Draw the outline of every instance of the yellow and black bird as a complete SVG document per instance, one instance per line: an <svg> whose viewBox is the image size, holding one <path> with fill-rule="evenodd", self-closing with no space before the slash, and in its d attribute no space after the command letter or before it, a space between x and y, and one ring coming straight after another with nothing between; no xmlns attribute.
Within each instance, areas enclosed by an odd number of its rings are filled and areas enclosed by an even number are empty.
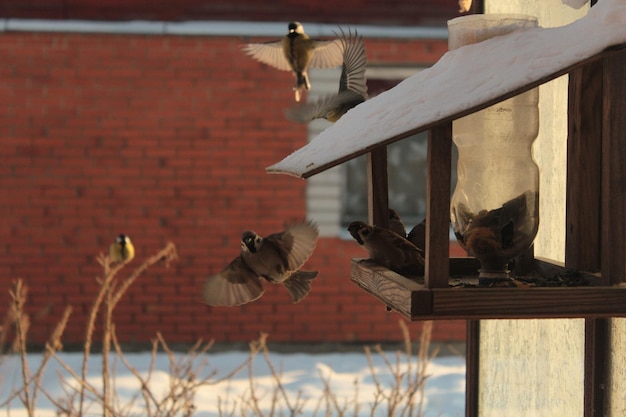
<svg viewBox="0 0 626 417"><path fill-rule="evenodd" d="M349 110L367 99L367 86L365 73L367 62L365 46L362 37L355 33L349 31L347 37L343 30L339 39L342 45L343 53L343 61L338 92L319 99L319 100L296 107L291 108L286 111L286 118L296 122L307 123L314 119L323 118L335 122Z"/></svg>
<svg viewBox="0 0 626 417"><path fill-rule="evenodd" d="M316 246L318 234L317 226L311 222L304 222L287 226L285 231L272 234L264 238L252 231L247 231L242 234L241 248L240 255L233 260L226 268L219 273L206 278L202 291L202 298L205 303L214 306L235 306L251 302L261 297L264 291L260 277L274 284L282 284L289 292L294 303L301 301L310 291L311 285L310 281L318 275L318 271L300 271L301 266L308 260Z"/></svg>
<svg viewBox="0 0 626 417"><path fill-rule="evenodd" d="M311 39L304 31L302 24L298 22L289 22L288 27L288 32L281 40L261 43L251 43L244 45L243 50L255 59L261 62L283 71L292 71L296 79L293 89L295 93L295 100L299 102L301 98L302 90L310 90L311 86L307 72L308 68L333 68L342 64L343 52L340 40L330 40L326 41Z"/></svg>
<svg viewBox="0 0 626 417"><path fill-rule="evenodd" d="M135 250L133 245L129 237L124 234L120 234L113 243L109 246L109 256L113 262L128 262L133 259L135 254Z"/></svg>

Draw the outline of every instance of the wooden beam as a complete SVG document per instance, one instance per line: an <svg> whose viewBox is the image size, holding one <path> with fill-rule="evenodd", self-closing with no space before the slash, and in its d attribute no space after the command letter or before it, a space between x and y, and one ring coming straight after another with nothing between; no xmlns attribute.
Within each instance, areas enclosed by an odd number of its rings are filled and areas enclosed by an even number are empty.
<svg viewBox="0 0 626 417"><path fill-rule="evenodd" d="M480 350L480 320L467 320L466 333L466 369L465 410L465 417L471 417L478 416L479 408L479 402L480 382L479 378Z"/></svg>
<svg viewBox="0 0 626 417"><path fill-rule="evenodd" d="M592 271L600 271L600 233L602 154L601 138L602 134L602 104L603 60L598 60L569 73L568 110L567 169L566 202L566 233L565 266L574 269ZM608 276L597 280L599 285L608 285Z"/></svg>
<svg viewBox="0 0 626 417"><path fill-rule="evenodd" d="M609 343L609 319L585 319L585 347L584 370L584 412L583 417L600 417L604 416L606 389L608 382L607 367Z"/></svg>
<svg viewBox="0 0 626 417"><path fill-rule="evenodd" d="M604 57L603 98L602 110L603 116L602 139L602 245L602 277L608 277L611 284L626 282L626 138L626 76L626 50Z"/></svg>
<svg viewBox="0 0 626 417"><path fill-rule="evenodd" d="M384 228L388 228L389 224L388 203L388 182L387 159L387 150L385 146L374 150L368 154L367 159L368 198L368 209L369 223Z"/></svg>
<svg viewBox="0 0 626 417"><path fill-rule="evenodd" d="M449 237L450 213L451 150L452 144L452 122L448 122L429 130L427 157L427 182L426 193L425 284L427 288L444 288L449 286L449 251L450 241Z"/></svg>

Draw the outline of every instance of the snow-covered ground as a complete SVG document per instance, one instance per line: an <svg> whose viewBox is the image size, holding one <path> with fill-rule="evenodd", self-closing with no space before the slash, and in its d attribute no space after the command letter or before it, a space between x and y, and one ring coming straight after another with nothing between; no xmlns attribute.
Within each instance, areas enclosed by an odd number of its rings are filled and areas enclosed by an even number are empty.
<svg viewBox="0 0 626 417"><path fill-rule="evenodd" d="M323 396L325 379L329 382L332 391L341 404L348 404L346 415L369 415L376 387L366 356L362 353L330 353L314 354L270 352L270 362L281 375L282 384L292 405L299 393L305 401L302 416L324 415L325 404L315 413L319 398ZM462 356L438 356L427 367L428 378L425 389L425 416L455 417L464 415L465 362ZM201 387L195 395L196 416L219 416L218 403L222 404L222 410L239 410L232 415L240 415L241 398L250 396L250 368L246 366L233 377L217 384ZM112 354L110 363L114 370L117 396L121 404L130 403L135 398L132 415L146 415L141 407L143 403L137 378ZM252 366L254 391L264 415L269 415L272 395L276 390L276 382L261 352L255 358ZM212 379L218 379L232 371L247 360L249 353L236 351L214 353L210 352L195 359L195 365L205 361L204 376L216 371ZM21 370L19 356L10 356L0 366L0 403L4 403L12 389L21 386ZM59 381L59 374L72 384L72 377L52 358L42 380L42 387L54 398L67 397L66 390ZM159 353L150 382L151 389L155 394L165 392L170 383L169 372L170 361L165 353ZM382 356L374 351L371 356L373 365L381 385L387 389L393 384L393 378ZM125 353L126 358L145 378L150 367L151 355L147 353ZM101 355L92 354L89 360L88 382L95 387L101 387ZM38 398L37 417L56 416L54 407L49 399L40 394ZM58 357L79 374L82 364L82 353L60 353ZM6 408L0 408L0 415L19 417L28 415L18 400L14 399L10 405L10 412ZM28 354L30 369L34 372L41 360L41 354ZM397 352L386 352L391 363L396 364ZM98 407L90 406L88 415L100 414ZM387 415L387 409L383 403L377 415ZM358 398L359 414L354 413L354 398ZM290 415L283 404L284 412L273 415ZM406 372L406 362L402 361L401 369ZM414 357L411 366L414 373L416 361Z"/></svg>

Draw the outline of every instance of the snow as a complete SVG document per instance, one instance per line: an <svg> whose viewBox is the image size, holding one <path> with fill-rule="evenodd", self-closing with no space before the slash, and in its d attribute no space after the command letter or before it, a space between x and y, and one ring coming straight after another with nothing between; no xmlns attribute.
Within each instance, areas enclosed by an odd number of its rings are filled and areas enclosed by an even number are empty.
<svg viewBox="0 0 626 417"><path fill-rule="evenodd" d="M554 28L528 28L449 51L433 66L406 79L395 87L353 108L334 124L322 132L307 145L266 169L270 173L282 173L302 177L313 171L318 172L363 153L380 143L393 138L397 140L408 131L420 131L442 119L451 118L468 109L502 96L526 85L540 80L602 51L608 47L626 43L626 0L601 0L582 18L568 25Z"/></svg>
<svg viewBox="0 0 626 417"><path fill-rule="evenodd" d="M270 353L270 360L278 372L282 370L282 380L291 402L300 392L306 401L302 416L311 416L325 387L320 376L329 378L332 391L337 395L340 405L355 398L355 381L358 381L358 397L360 405L360 415L369 415L369 405L373 398L375 385L364 354L356 352L311 354L297 353ZM427 367L428 378L425 390L426 402L426 416L456 417L464 414L465 362L462 356L438 356ZM224 404L230 404L249 391L250 385L247 366L231 379L200 388L195 397L196 417L218 416L218 399ZM135 415L142 415L142 404L138 381L112 354L110 362L114 370L118 398L122 404L129 404L133 398L138 399L132 409ZM215 379L225 376L247 360L249 353L238 351L209 353L198 358L196 364L203 359L209 361L204 374L216 371ZM255 395L260 397L260 404L265 415L269 415L271 396L275 387L272 375L261 353L254 358L254 371ZM9 356L0 366L0 403L4 402L12 388L20 386L21 372L18 356ZM43 378L42 387L55 398L67 398L57 376L62 373L68 382L74 383L71 377L53 358L49 363ZM165 393L169 383L169 361L166 354L159 353L151 380L150 389L156 393ZM96 387L101 387L101 355L91 354L89 364L88 382ZM150 362L150 353L125 353L126 358L145 378ZM381 383L388 386L391 382L391 376L381 356L373 351L372 358ZM82 353L59 353L60 359L69 365L76 373L80 373L82 362ZM40 394L38 398L37 417L55 417L54 407L48 399ZM10 409L11 417L20 417L28 415L17 399L12 401ZM35 372L41 360L41 355L28 354L31 372ZM88 415L97 415L99 409L91 404ZM391 362L395 364L396 352L386 352ZM384 406L379 414L383 416Z"/></svg>

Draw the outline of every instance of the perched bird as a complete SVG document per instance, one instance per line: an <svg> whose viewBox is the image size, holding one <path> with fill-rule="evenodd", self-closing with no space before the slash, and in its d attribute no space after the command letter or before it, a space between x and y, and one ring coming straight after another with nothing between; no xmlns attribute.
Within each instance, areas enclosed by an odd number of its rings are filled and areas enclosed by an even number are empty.
<svg viewBox="0 0 626 417"><path fill-rule="evenodd" d="M396 233L402 237L406 237L406 228L400 217L399 213L395 209L389 208L389 225L388 229Z"/></svg>
<svg viewBox="0 0 626 417"><path fill-rule="evenodd" d="M355 221L349 225L348 230L354 238L368 253L370 258L377 263L389 269L401 274L418 274L423 273L424 260L422 251L416 247L406 239L391 231L380 227L369 225L361 221Z"/></svg>
<svg viewBox="0 0 626 417"><path fill-rule="evenodd" d="M290 120L298 122L307 123L315 119L324 118L332 122L336 121L352 108L363 102L367 99L367 87L365 73L367 62L365 47L362 37L355 32L349 31L347 37L343 31L339 39L342 45L343 53L343 62L338 93L324 97L316 101L286 110L286 117Z"/></svg>
<svg viewBox="0 0 626 417"><path fill-rule="evenodd" d="M406 238L417 247L423 251L425 251L425 237L426 223L426 219L425 219L411 229Z"/></svg>
<svg viewBox="0 0 626 417"><path fill-rule="evenodd" d="M251 231L247 231L242 234L241 249L240 255L236 258L221 272L207 278L202 289L202 297L205 303L214 306L235 306L251 302L261 297L264 291L260 278L275 284L282 284L289 292L294 303L300 302L310 291L311 285L310 281L318 275L318 271L303 271L299 270L312 254L317 242L318 232L317 226L310 222L304 222L286 227L285 231L272 234L264 238Z"/></svg>
<svg viewBox="0 0 626 417"><path fill-rule="evenodd" d="M109 255L112 261L117 262L128 262L133 259L135 254L135 250L133 245L129 237L124 234L120 234L113 243L109 246Z"/></svg>
<svg viewBox="0 0 626 417"><path fill-rule="evenodd" d="M311 86L307 72L308 68L333 68L341 65L343 57L341 44L339 40L324 41L311 39L304 31L302 24L298 22L289 22L288 27L288 32L281 40L262 43L251 43L244 46L243 50L255 59L283 71L292 71L296 79L293 89L295 93L295 100L299 103L303 89L310 90Z"/></svg>

